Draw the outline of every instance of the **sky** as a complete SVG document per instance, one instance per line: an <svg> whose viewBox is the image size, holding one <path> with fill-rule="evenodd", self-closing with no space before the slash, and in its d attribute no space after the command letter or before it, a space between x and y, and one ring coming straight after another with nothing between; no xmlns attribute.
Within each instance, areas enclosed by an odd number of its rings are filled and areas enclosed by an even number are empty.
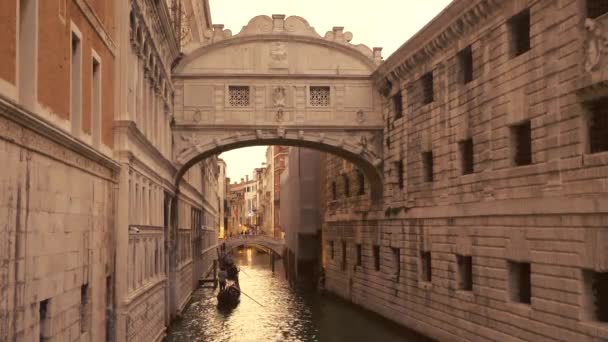
<svg viewBox="0 0 608 342"><path fill-rule="evenodd" d="M210 0L210 10L213 24L223 24L236 35L254 16L280 14L302 16L322 37L335 26L343 26L345 31L352 32L353 36L352 44L364 44L370 47L383 47L382 55L385 59L425 25L452 1L449 0L277 0ZM238 180L247 174L251 175L254 168L259 167L265 160L265 147L258 146L229 151L219 155L227 164L228 177Z"/></svg>

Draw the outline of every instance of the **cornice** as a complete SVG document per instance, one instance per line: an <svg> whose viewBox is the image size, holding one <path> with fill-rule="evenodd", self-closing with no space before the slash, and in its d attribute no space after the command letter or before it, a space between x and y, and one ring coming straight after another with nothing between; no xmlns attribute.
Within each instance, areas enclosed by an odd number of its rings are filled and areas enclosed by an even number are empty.
<svg viewBox="0 0 608 342"><path fill-rule="evenodd" d="M0 95L0 115L21 126L25 129L30 130L55 143L74 152L78 157L83 157L109 170L111 174L110 177L115 178L120 171L121 166L120 163L96 150L91 146L81 141L64 131L45 119L15 104L1 94ZM62 160L61 156L56 156L51 146L47 146L49 143L38 142L39 147L49 151L40 151ZM73 161L78 168L86 169L90 168L89 163L83 161L82 158L77 158ZM63 154L63 157L69 157ZM6 137L9 141L11 138Z"/></svg>
<svg viewBox="0 0 608 342"><path fill-rule="evenodd" d="M134 141L160 165L166 169L173 177L177 171L176 166L169 160L165 158L159 150L154 147L137 127L133 121L127 120L114 120L114 129L117 131L124 131L128 137L133 138Z"/></svg>
<svg viewBox="0 0 608 342"><path fill-rule="evenodd" d="M320 79L327 80L343 80L372 81L371 75L353 75L321 74L275 74L267 73L269 74L249 73L181 73L177 72L173 74L173 79L250 79L256 80L263 79L270 79L291 80L295 79L316 80Z"/></svg>
<svg viewBox="0 0 608 342"><path fill-rule="evenodd" d="M381 87L386 80L391 81L405 78L416 66L430 60L447 48L456 40L460 38L470 31L482 21L492 15L505 3L501 0L455 0L438 15L407 41L382 64L378 68L374 73L373 77L377 86Z"/></svg>
<svg viewBox="0 0 608 342"><path fill-rule="evenodd" d="M87 2L83 0L75 0L75 2L103 42L114 57L116 56L116 45L113 40L109 33L106 31L102 22L95 12Z"/></svg>
<svg viewBox="0 0 608 342"><path fill-rule="evenodd" d="M373 59L363 53L355 47L319 37L304 36L282 33L270 33L266 34L261 34L238 36L234 36L217 41L200 47L192 51L185 56L174 69L174 73L179 73L187 64L204 55L212 51L230 46L243 44L253 42L296 42L312 44L334 49L358 59L364 63L369 69L371 74L375 70L377 66Z"/></svg>

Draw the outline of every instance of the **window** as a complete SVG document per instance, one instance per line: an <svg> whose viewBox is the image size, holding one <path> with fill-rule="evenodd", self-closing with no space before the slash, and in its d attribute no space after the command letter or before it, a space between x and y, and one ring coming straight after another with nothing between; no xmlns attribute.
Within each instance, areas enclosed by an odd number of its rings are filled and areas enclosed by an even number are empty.
<svg viewBox="0 0 608 342"><path fill-rule="evenodd" d="M393 107L395 115L395 119L401 118L403 115L403 111L402 96L400 91L390 98L392 99Z"/></svg>
<svg viewBox="0 0 608 342"><path fill-rule="evenodd" d="M50 332L50 320L48 316L49 303L49 299L39 302L39 317L40 331L39 338L40 342L48 340L51 337Z"/></svg>
<svg viewBox="0 0 608 342"><path fill-rule="evenodd" d="M379 271L380 269L380 246L376 245L374 245L373 248L374 270Z"/></svg>
<svg viewBox="0 0 608 342"><path fill-rule="evenodd" d="M467 256L457 255L458 271L459 289L467 291L472 291L473 286L472 273L472 256Z"/></svg>
<svg viewBox="0 0 608 342"><path fill-rule="evenodd" d="M330 241L329 244L330 252L330 256L333 261L335 255L334 252L334 241Z"/></svg>
<svg viewBox="0 0 608 342"><path fill-rule="evenodd" d="M398 248L391 248L393 259L393 268L395 271L395 281L399 281L401 266L400 253L400 249Z"/></svg>
<svg viewBox="0 0 608 342"><path fill-rule="evenodd" d="M608 13L608 1L604 0L588 0L586 1L587 13L587 17L593 19L601 16L607 13Z"/></svg>
<svg viewBox="0 0 608 342"><path fill-rule="evenodd" d="M342 254L341 262L342 260L341 268L343 271L346 270L347 262L346 258L347 256L347 250L346 252L347 245L345 241L342 241L342 246L341 250Z"/></svg>
<svg viewBox="0 0 608 342"><path fill-rule="evenodd" d="M229 86L229 105L232 107L248 107L250 104L250 90L248 86Z"/></svg>
<svg viewBox="0 0 608 342"><path fill-rule="evenodd" d="M458 58L460 66L461 79L464 84L468 83L473 80L473 62L472 47L469 45L458 53Z"/></svg>
<svg viewBox="0 0 608 342"><path fill-rule="evenodd" d="M461 169L463 175L470 174L474 172L474 162L473 141L471 137L459 143L459 148L461 156Z"/></svg>
<svg viewBox="0 0 608 342"><path fill-rule="evenodd" d="M522 263L509 261L508 265L509 269L509 276L510 284L509 288L510 300L514 302L529 304L531 303L531 276L530 263Z"/></svg>
<svg viewBox="0 0 608 342"><path fill-rule="evenodd" d="M585 296L587 303L586 307L587 309L587 315L590 320L608 323L608 272L601 273L592 271L584 271L583 276L585 291Z"/></svg>
<svg viewBox="0 0 608 342"><path fill-rule="evenodd" d="M608 151L608 100L608 96L592 103L589 107L590 110L588 131L589 137L589 149L590 153L594 153Z"/></svg>
<svg viewBox="0 0 608 342"><path fill-rule="evenodd" d="M358 185L358 195L364 195L365 193L365 179L364 174L360 171L358 169L357 173Z"/></svg>
<svg viewBox="0 0 608 342"><path fill-rule="evenodd" d="M309 97L310 101L310 105L314 107L328 107L330 104L330 87L326 86L311 86L309 89L310 95Z"/></svg>
<svg viewBox="0 0 608 342"><path fill-rule="evenodd" d="M80 314L80 323L81 333L87 332L89 329L89 313L90 309L89 298L90 296L88 283L81 286L81 291Z"/></svg>
<svg viewBox="0 0 608 342"><path fill-rule="evenodd" d="M356 247L356 265L358 266L362 266L362 246L361 244L357 244Z"/></svg>
<svg viewBox="0 0 608 342"><path fill-rule="evenodd" d="M92 74L91 99L92 133L92 138L93 144L96 148L100 145L101 131L101 127L102 123L101 118L101 65L98 59L94 57L92 61Z"/></svg>
<svg viewBox="0 0 608 342"><path fill-rule="evenodd" d="M423 152L422 155L423 171L424 181L427 182L433 182L434 178L433 177L433 156L432 151L427 151L429 152Z"/></svg>
<svg viewBox="0 0 608 342"><path fill-rule="evenodd" d="M403 167L403 162L404 161L400 160L399 161L395 163L395 167L397 175L397 179L399 188L402 189L404 188L404 178L403 174L404 172Z"/></svg>
<svg viewBox="0 0 608 342"><path fill-rule="evenodd" d="M511 130L512 134L513 154L513 161L515 166L527 165L532 164L531 134L531 125L529 120L520 124L512 126Z"/></svg>
<svg viewBox="0 0 608 342"><path fill-rule="evenodd" d="M429 282L433 281L432 280L432 269L431 252L427 251L423 251L420 253L421 257L421 277L422 281Z"/></svg>
<svg viewBox="0 0 608 342"><path fill-rule="evenodd" d="M18 76L19 98L21 104L31 109L35 102L37 94L36 85L37 45L38 15L38 7L37 0L21 0L19 3L19 30L18 55L19 63Z"/></svg>
<svg viewBox="0 0 608 342"><path fill-rule="evenodd" d="M71 113L72 133L75 135L79 135L81 130L81 116L82 104L81 93L82 89L81 66L82 62L81 39L75 32L72 32L71 39Z"/></svg>
<svg viewBox="0 0 608 342"><path fill-rule="evenodd" d="M420 80L422 89L422 96L423 94L422 102L423 104L427 104L432 102L434 101L433 84L433 74L432 72L428 72L422 76Z"/></svg>
<svg viewBox="0 0 608 342"><path fill-rule="evenodd" d="M335 181L333 181L331 185L332 187L332 198L333 200L337 200L337 186Z"/></svg>
<svg viewBox="0 0 608 342"><path fill-rule="evenodd" d="M350 188L348 175L344 174L342 176L344 183L344 193L345 197L349 197L350 195Z"/></svg>
<svg viewBox="0 0 608 342"><path fill-rule="evenodd" d="M520 55L530 50L530 13L529 9L527 9L509 19L508 24L510 30L511 36L511 42L512 56L515 57Z"/></svg>

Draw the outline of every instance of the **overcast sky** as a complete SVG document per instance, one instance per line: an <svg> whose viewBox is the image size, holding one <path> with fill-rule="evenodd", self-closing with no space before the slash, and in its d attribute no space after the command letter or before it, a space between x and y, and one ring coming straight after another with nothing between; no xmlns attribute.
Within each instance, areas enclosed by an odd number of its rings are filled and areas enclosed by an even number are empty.
<svg viewBox="0 0 608 342"><path fill-rule="evenodd" d="M297 15L306 19L315 29L322 36L334 26L343 26L345 30L353 33L353 44L364 44L370 47L383 47L383 56L386 58L448 5L452 0L279 0L210 0L211 19L214 24L223 24L236 35L252 17L263 14L268 15L276 14ZM265 161L265 147L249 147L223 153L220 157L227 162L228 176L233 180L252 174L253 168L258 167Z"/></svg>

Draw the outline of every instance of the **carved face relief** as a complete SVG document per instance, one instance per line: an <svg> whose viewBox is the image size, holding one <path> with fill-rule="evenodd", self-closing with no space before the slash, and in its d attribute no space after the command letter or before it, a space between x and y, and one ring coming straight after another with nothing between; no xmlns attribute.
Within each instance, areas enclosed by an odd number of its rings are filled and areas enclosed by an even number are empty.
<svg viewBox="0 0 608 342"><path fill-rule="evenodd" d="M361 124L365 122L365 115L363 111L364 110L360 110L356 112L357 116L356 118L357 122Z"/></svg>
<svg viewBox="0 0 608 342"><path fill-rule="evenodd" d="M287 57L287 49L285 43L279 42L275 42L272 46L270 54L271 57L274 62L282 62L286 61Z"/></svg>

